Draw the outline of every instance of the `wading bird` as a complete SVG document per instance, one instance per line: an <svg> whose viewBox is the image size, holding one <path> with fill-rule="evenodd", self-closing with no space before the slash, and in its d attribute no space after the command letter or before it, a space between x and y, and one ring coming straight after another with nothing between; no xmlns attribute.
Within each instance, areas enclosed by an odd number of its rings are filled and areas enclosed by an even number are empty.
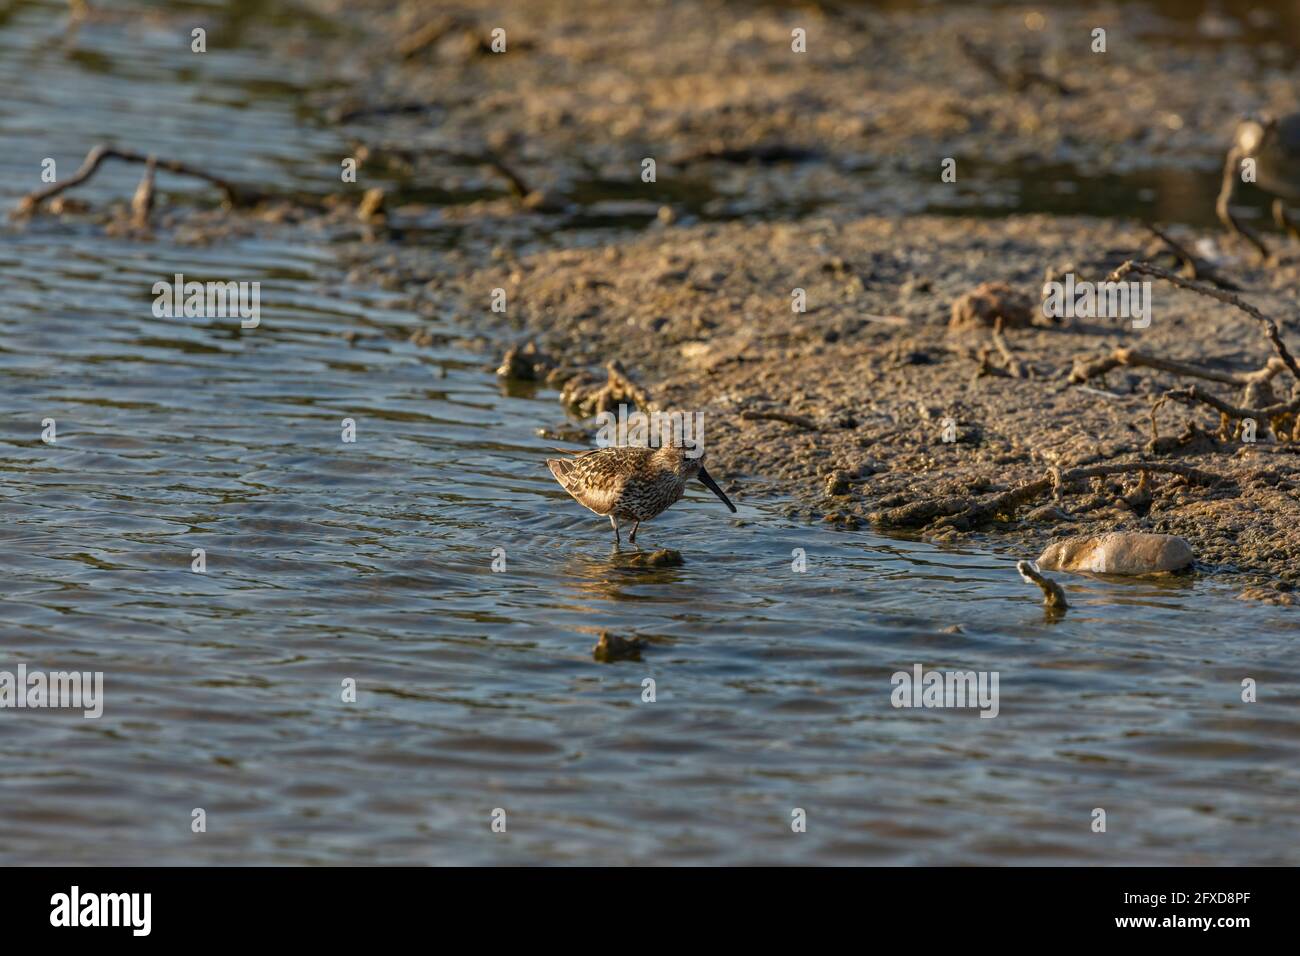
<svg viewBox="0 0 1300 956"><path fill-rule="evenodd" d="M1244 173L1243 160L1253 160L1255 176L1254 181L1261 189L1274 195L1272 214L1277 225L1293 238L1300 239L1300 233L1287 214L1285 199L1300 200L1300 112L1279 118L1265 117L1246 119L1238 125L1224 167L1220 193L1216 205L1217 216L1229 230L1248 239L1266 260L1270 255L1266 243L1234 218L1228 206Z"/></svg>
<svg viewBox="0 0 1300 956"><path fill-rule="evenodd" d="M609 517L618 545L620 521L634 521L629 540L634 544L640 523L656 517L681 498L690 479L697 479L714 493L734 513L737 509L704 468L702 453L696 458L688 457L684 449L667 445L660 447L614 446L584 452L573 458L547 459L549 469L561 486L578 502L596 514Z"/></svg>

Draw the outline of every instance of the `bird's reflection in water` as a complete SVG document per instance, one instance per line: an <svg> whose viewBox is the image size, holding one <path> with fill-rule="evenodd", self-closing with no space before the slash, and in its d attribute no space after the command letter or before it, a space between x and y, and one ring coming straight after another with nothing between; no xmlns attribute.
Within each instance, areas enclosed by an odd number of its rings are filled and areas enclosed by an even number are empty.
<svg viewBox="0 0 1300 956"><path fill-rule="evenodd" d="M615 547L603 554L588 553L572 555L564 565L565 585L580 595L596 596L615 601L665 602L682 600L679 588L686 579L680 552L667 549L653 550Z"/></svg>

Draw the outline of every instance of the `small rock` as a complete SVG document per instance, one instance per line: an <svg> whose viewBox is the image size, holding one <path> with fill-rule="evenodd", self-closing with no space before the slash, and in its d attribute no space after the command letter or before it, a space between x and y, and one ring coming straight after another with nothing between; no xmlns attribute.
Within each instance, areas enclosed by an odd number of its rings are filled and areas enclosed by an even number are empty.
<svg viewBox="0 0 1300 956"><path fill-rule="evenodd" d="M646 642L640 638L624 638L605 631L601 631L597 644L593 648L593 656L597 661L606 662L623 659L639 659L640 653Z"/></svg>
<svg viewBox="0 0 1300 956"><path fill-rule="evenodd" d="M1185 540L1178 536L1137 532L1113 532L1102 535L1073 538L1050 545L1038 560L1039 568L1045 570L1076 571L1122 575L1138 575L1176 571L1186 567L1195 559L1192 549Z"/></svg>
<svg viewBox="0 0 1300 956"><path fill-rule="evenodd" d="M512 347L506 352L501 364L496 373L499 377L525 381L536 381L545 378L551 367L549 359L538 351L534 343L530 342L522 347Z"/></svg>
<svg viewBox="0 0 1300 956"><path fill-rule="evenodd" d="M1252 587L1244 590L1237 596L1237 600L1250 601L1257 601L1268 604L1283 606L1293 606L1300 602L1294 592L1288 592L1268 587Z"/></svg>
<svg viewBox="0 0 1300 956"><path fill-rule="evenodd" d="M839 525L849 530L856 530L859 526L859 522L856 516L850 513L832 512L825 515L821 520L826 523Z"/></svg>
<svg viewBox="0 0 1300 956"><path fill-rule="evenodd" d="M850 485L847 475L842 471L836 470L827 475L825 481L825 494L829 496L839 496L848 494L850 490Z"/></svg>
<svg viewBox="0 0 1300 956"><path fill-rule="evenodd" d="M1001 282L986 282L953 301L949 330L960 331L993 327L997 319L1001 318L1004 328L1027 327L1033 323L1035 307L1030 297Z"/></svg>
<svg viewBox="0 0 1300 956"><path fill-rule="evenodd" d="M1074 520L1054 505L1048 504L1032 510L1026 516L1026 520L1033 522L1048 522L1070 521Z"/></svg>
<svg viewBox="0 0 1300 956"><path fill-rule="evenodd" d="M629 555L627 561L628 565L638 567L674 567L684 565L684 560L680 552L674 549L660 549L652 552L635 552Z"/></svg>
<svg viewBox="0 0 1300 956"><path fill-rule="evenodd" d="M575 373L572 369L561 367L557 367L552 369L547 373L545 381L547 385L557 389L562 388L568 381L574 377Z"/></svg>
<svg viewBox="0 0 1300 956"><path fill-rule="evenodd" d="M701 341L690 341L682 344L679 348L679 352L684 360L691 361L704 361L711 352L713 347L710 343Z"/></svg>
<svg viewBox="0 0 1300 956"><path fill-rule="evenodd" d="M919 293L925 293L931 291L932 283L930 279L922 277L909 277L900 287L900 295L904 298L909 298Z"/></svg>
<svg viewBox="0 0 1300 956"><path fill-rule="evenodd" d="M90 212L90 204L86 201L70 197L59 196L50 201L48 207L50 212L55 215L76 214Z"/></svg>

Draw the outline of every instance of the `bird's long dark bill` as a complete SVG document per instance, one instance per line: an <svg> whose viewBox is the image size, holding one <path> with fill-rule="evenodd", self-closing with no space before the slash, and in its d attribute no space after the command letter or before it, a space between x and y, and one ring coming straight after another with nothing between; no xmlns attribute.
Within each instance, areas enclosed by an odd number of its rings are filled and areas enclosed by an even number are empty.
<svg viewBox="0 0 1300 956"><path fill-rule="evenodd" d="M699 481L712 491L734 514L737 510L733 504L722 490L702 466L697 476Z"/></svg>

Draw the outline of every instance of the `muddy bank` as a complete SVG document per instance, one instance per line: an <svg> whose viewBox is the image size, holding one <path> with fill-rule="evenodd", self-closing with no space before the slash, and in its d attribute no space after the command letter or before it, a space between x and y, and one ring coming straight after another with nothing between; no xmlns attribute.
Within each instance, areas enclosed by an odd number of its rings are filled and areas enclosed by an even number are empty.
<svg viewBox="0 0 1300 956"><path fill-rule="evenodd" d="M1295 11L1259 8L1239 17L1188 14L1173 2L1140 7L1042 10L1021 6L704 3L617 4L594 0L513 3L467 0L451 9L418 0L307 0L313 15L281 41L288 59L310 59L316 83L298 106L306 121L338 137L339 155L306 154L295 164L310 189L292 196L311 213L366 211L364 237L451 247L478 238L514 243L544 240L557 231L643 227L659 222L849 216L1014 208L1032 190L1039 205L1129 215L1136 201L1146 214L1174 221L1210 217L1217 172L1236 121L1246 112L1284 113L1300 108ZM345 158L356 162L356 180L325 188ZM1093 52L1097 30L1105 31L1106 52ZM941 179L945 160L953 161L954 182ZM1242 200L1262 206L1261 194L1248 188ZM655 161L654 181L643 179L647 160Z"/></svg>
<svg viewBox="0 0 1300 956"><path fill-rule="evenodd" d="M1242 576L1242 585L1267 584L1264 596L1283 601L1300 575L1300 510L1294 416L1277 421L1283 441L1262 421L1253 444L1208 405L1155 401L1169 389L1193 384L1233 406L1251 405L1233 385L1127 364L1080 382L1071 373L1124 347L1207 370L1219 380L1265 368L1275 354L1259 324L1235 308L1159 281L1152 282L1150 327L1135 330L1130 319L1047 320L1038 306L1045 273L1099 280L1130 257L1170 260L1146 230L1106 222L1019 217L995 223L916 218L667 227L596 247L510 255L462 273L429 279L419 296L433 311L454 308L486 335L532 340L559 365L576 368L620 360L663 407L704 411L710 468L737 494L791 494L809 520L867 523L947 540L991 534L1022 543L1028 554L1061 536L1139 529L1179 535L1193 544L1201 570ZM1003 329L999 347L990 328L952 329L952 301L990 279L1005 283L1034 302L1034 325ZM928 505L956 499L978 504L1029 482L1091 466L1146 461L1165 463L1148 471L1088 476L977 520L961 521ZM1275 317L1296 315L1294 252L1280 266L1266 270L1229 256L1220 260L1249 301ZM1269 377L1269 404L1290 400L1295 377L1283 370ZM792 312L793 289L806 290L807 312ZM489 309L494 289L505 290L506 314ZM1296 346L1293 322L1282 333Z"/></svg>
<svg viewBox="0 0 1300 956"><path fill-rule="evenodd" d="M1117 177L1138 168L1216 170L1238 115L1255 109L1283 113L1300 105L1295 49L1241 32L1295 34L1280 11L1236 19L1174 16L1175 6L1040 11L1021 7L559 3L502 4L467 0L450 13L423 2L308 2L334 29L311 49L332 81L304 98L303 111L347 142L342 155L303 157L317 169L356 159L358 179L315 194L277 193L251 211L119 201L90 215L109 231L196 244L269 231L332 237L351 279L404 293L413 313L458 320L467 341L489 352L530 338L573 374L617 359L665 407L705 411L710 467L737 493L790 495L807 518L949 539L996 534L1024 544L1027 555L1063 535L1135 529L1182 535L1193 544L1202 569L1235 575L1277 601L1300 576L1294 421L1262 422L1252 444L1203 399L1158 401L1171 388L1196 385L1229 406L1260 408L1290 400L1292 381L1285 372L1265 382L1272 395L1129 362L1081 379L1071 373L1125 349L1234 377L1261 370L1274 353L1256 323L1233 307L1156 282L1150 327L1135 330L1126 320L1043 321L1037 295L1045 275L1099 279L1132 257L1177 265L1139 225L1080 218L952 219L919 214L924 208L988 201L986 172L1052 164L1088 177ZM1280 265L1261 269L1217 232L1173 232L1280 323L1295 348L1297 246L1283 245ZM998 336L970 308L971 328L950 330L953 300L991 281L1026 299L1032 324L1007 320ZM995 497L1056 473L1146 460L1168 467L1078 475L1021 501ZM1162 208L1172 221L1198 218L1172 194ZM807 53L790 49L793 30L807 30ZM1107 52L1092 53L1093 30L1106 29ZM956 159L956 182L940 180L943 159ZM807 294L807 312L790 309L796 288ZM490 311L494 289L504 290L505 313ZM490 48L495 29L505 29L505 53ZM656 161L655 182L641 179L647 157Z"/></svg>
<svg viewBox="0 0 1300 956"><path fill-rule="evenodd" d="M450 12L419 2L318 3L313 4L354 27L333 53L354 83L315 98L315 104L369 151L375 171L394 176L397 193L418 206L432 182L461 197L452 220L501 214L517 184L462 159L488 151L506 160L533 195L532 207L539 215L581 205L580 225L646 221L663 205L679 216L789 218L820 210L869 214L909 212L936 205L997 204L1000 179L1047 166L1094 178L1146 169L1215 170L1237 118L1248 110L1284 113L1300 106L1292 11L1258 9L1240 17L1190 14L1177 4L1069 9L992 5L671 3L635 4L546 0L524 4L469 0ZM957 182L940 182L944 158L957 160ZM642 182L642 163L655 159L657 182ZM504 30L505 52L491 52L495 30ZM806 53L792 50L796 30L804 31ZM1105 30L1105 52L1093 52L1096 30Z"/></svg>
<svg viewBox="0 0 1300 956"><path fill-rule="evenodd" d="M1253 320L1230 307L1157 282L1151 327L1139 331L1116 319L950 331L953 299L989 281L1005 282L1037 308L1045 275L1100 279L1127 259L1162 255L1166 247L1136 224L1020 216L986 224L917 215L924 208L987 201L992 172L1052 165L1085 176L1120 176L1139 168L1216 170L1240 114L1296 108L1296 50L1250 32L1288 35L1277 11L1240 18L1186 17L1175 7L1042 11L1013 7L702 4L500 3L466 3L449 16L417 3L375 3L343 12L364 36L365 81L327 106L398 184L451 180L488 191L440 214L464 226L460 244L435 259L398 249L379 267L362 260L353 277L413 290L413 308L458 317L485 338L533 339L568 372L620 360L663 406L706 411L711 467L734 478L733 490L793 495L808 518L951 538L997 533L1034 550L1063 535L1136 528L1182 535L1194 544L1201 568L1244 575L1280 601L1297 577L1292 422L1280 421L1250 444L1210 406L1156 400L1170 388L1197 384L1233 406L1266 407L1238 388L1130 363L1075 382L1071 372L1124 348L1240 376L1260 370L1274 353ZM1209 264L1280 320L1294 315L1295 249L1284 249L1280 266L1263 271L1215 233L1178 232L1183 244L1213 237ZM1050 474L1067 475L1066 484L1002 509L996 496ZM1148 460L1167 469L1075 475L1070 470ZM466 180L466 155L502 161L513 175L478 162L480 180ZM1171 196L1162 208L1172 219L1201 219ZM1290 399L1290 377L1269 378L1277 402ZM506 314L490 312L492 289L505 290ZM806 290L808 312L791 312L792 290ZM793 30L806 30L807 54L790 49ZM940 164L955 158L957 182L942 182ZM506 53L490 51L495 29L506 30ZM1106 53L1092 52L1095 29L1106 30ZM642 180L645 159L656 160L656 181Z"/></svg>

